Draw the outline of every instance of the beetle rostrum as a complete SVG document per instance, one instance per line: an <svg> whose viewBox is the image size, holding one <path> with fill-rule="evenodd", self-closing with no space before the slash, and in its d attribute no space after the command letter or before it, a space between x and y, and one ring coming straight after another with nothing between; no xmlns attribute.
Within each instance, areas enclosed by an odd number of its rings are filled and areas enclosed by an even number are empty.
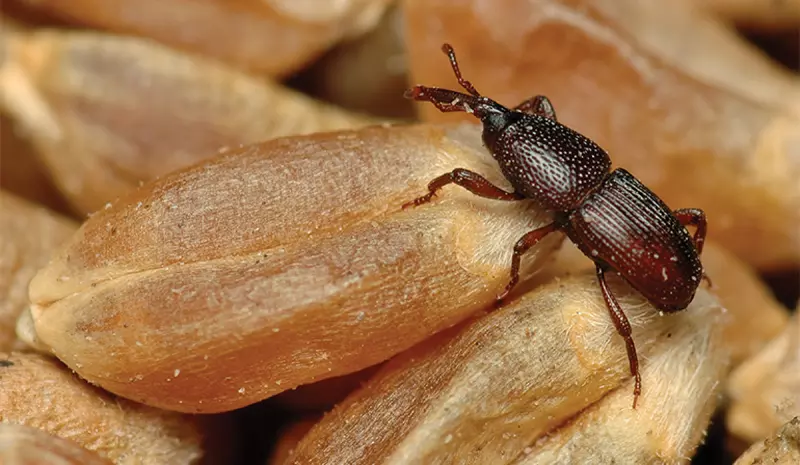
<svg viewBox="0 0 800 465"><path fill-rule="evenodd" d="M442 50L448 55L453 72L466 93L436 87L416 86L406 92L406 97L431 103L442 112L464 111L473 115L483 124L482 139L515 191L508 192L492 184L478 173L459 168L435 178L428 184L428 193L402 206L418 206L430 201L443 186L454 183L481 197L506 201L532 199L553 214L554 222L522 236L513 247L510 280L497 301L502 301L519 281L520 257L549 233L561 230L596 266L596 275L614 326L625 342L634 383L634 409L642 389L637 354L628 319L607 285L605 274L610 271L616 272L660 311L673 312L685 309L693 299L701 280L705 277L700 257L706 234L706 219L703 210L691 208L672 211L662 200L622 167L610 172L611 161L606 151L584 136L558 122L551 102L544 95L535 96L510 109L480 94L470 82L462 78L453 47L445 43ZM691 237L685 226L696 227Z"/></svg>

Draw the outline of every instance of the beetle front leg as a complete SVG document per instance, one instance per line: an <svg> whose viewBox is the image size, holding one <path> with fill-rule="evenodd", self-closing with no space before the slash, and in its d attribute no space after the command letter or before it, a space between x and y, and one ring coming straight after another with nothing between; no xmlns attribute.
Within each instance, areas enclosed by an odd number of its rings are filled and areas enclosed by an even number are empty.
<svg viewBox="0 0 800 465"><path fill-rule="evenodd" d="M638 398L641 393L641 377L639 371L638 357L632 336L632 332L630 324L621 307L611 292L607 284L605 277L605 269L599 265L596 265L596 272L603 296L611 317L613 323L619 335L624 339L630 366L630 370L635 381L633 407L635 410L637 404Z"/></svg>
<svg viewBox="0 0 800 465"><path fill-rule="evenodd" d="M459 185L474 194L489 199L509 201L522 200L524 197L520 194L508 192L492 184L481 175L465 169L457 168L451 172L440 176L431 181L428 186L428 194L406 203L401 207L404 209L410 206L418 206L428 202L436 195L437 191L446 185L452 183Z"/></svg>
<svg viewBox="0 0 800 465"><path fill-rule="evenodd" d="M505 289L496 299L498 303L505 299L517 283L519 279L519 270L521 258L529 249L535 245L548 234L558 229L556 223L552 223L527 233L518 240L514 247L512 257L512 263L510 275L510 280Z"/></svg>
<svg viewBox="0 0 800 465"><path fill-rule="evenodd" d="M556 114L553 105L547 97L543 95L538 95L534 97L526 100L514 108L514 110L526 113L545 117L554 121L557 121Z"/></svg>

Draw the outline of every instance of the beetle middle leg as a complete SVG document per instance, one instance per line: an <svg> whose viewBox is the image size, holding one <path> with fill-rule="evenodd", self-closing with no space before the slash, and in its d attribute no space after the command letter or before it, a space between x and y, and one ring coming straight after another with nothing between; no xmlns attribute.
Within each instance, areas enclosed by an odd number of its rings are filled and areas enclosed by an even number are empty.
<svg viewBox="0 0 800 465"><path fill-rule="evenodd" d="M509 201L522 200L524 197L518 193L508 192L492 184L480 174L461 168L457 168L452 171L436 178L429 183L428 187L429 193L405 204L401 207L404 209L410 206L418 206L430 201L442 187L452 183L461 186L476 195L489 199Z"/></svg>
<svg viewBox="0 0 800 465"><path fill-rule="evenodd" d="M545 117L554 121L557 121L556 112L550 100L545 95L538 95L534 97L526 100L514 108L513 110Z"/></svg>
<svg viewBox="0 0 800 465"><path fill-rule="evenodd" d="M637 404L638 398L641 393L641 377L639 371L638 357L632 335L631 326L621 307L611 292L607 284L605 277L605 269L599 265L596 265L596 272L603 296L611 317L613 323L619 335L624 339L630 366L630 370L635 381L633 407L635 410Z"/></svg>
<svg viewBox="0 0 800 465"><path fill-rule="evenodd" d="M519 279L519 270L521 258L529 249L535 245L548 234L558 229L557 223L552 223L527 233L518 240L514 247L512 257L512 264L510 274L510 279L505 289L497 298L497 303L505 299L517 283Z"/></svg>

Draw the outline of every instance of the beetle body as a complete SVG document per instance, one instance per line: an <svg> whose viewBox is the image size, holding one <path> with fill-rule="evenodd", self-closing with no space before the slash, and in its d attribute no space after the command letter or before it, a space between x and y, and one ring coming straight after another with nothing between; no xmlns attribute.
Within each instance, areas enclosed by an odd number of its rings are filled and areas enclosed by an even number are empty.
<svg viewBox="0 0 800 465"><path fill-rule="evenodd" d="M402 206L426 204L445 185L455 183L482 197L507 201L532 199L554 214L554 222L524 235L514 246L509 283L497 300L503 300L518 282L520 257L550 232L561 231L588 257L594 261L599 284L613 323L626 344L631 372L635 379L633 408L641 390L638 360L629 322L606 282L605 272L616 272L658 309L667 312L683 310L689 305L704 274L700 259L706 232L705 214L699 209L671 210L660 198L624 169L610 171L611 161L607 153L591 140L558 122L552 105L545 96L536 96L511 109L483 96L467 81L462 78L452 46L443 46L459 83L468 93L432 87L416 86L407 92L406 97L432 103L442 112L465 111L477 117L483 124L483 141L515 191L511 193L493 185L480 174L458 168L429 182L427 194ZM697 228L691 237L686 229L690 225Z"/></svg>
<svg viewBox="0 0 800 465"><path fill-rule="evenodd" d="M570 213L564 231L582 252L598 264L616 271L659 310L671 312L685 309L693 298L702 276L702 267L697 250L691 237L669 208L645 186L624 169L617 169L608 176L598 190L588 196L580 207Z"/></svg>
<svg viewBox="0 0 800 465"><path fill-rule="evenodd" d="M599 185L608 174L611 164L608 154L589 139L549 118L510 110L511 122L495 137L486 137L484 130L484 142L498 163L504 175L518 193L535 200L543 207L552 211L568 211L579 205L583 199Z"/></svg>

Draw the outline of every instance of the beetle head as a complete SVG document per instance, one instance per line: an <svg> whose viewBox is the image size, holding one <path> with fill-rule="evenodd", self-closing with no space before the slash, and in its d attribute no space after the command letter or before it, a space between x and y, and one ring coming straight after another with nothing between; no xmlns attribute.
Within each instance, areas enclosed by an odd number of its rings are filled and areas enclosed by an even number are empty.
<svg viewBox="0 0 800 465"><path fill-rule="evenodd" d="M416 86L410 89L405 93L406 97L414 100L431 102L438 109L443 112L450 112L461 111L471 114L480 119L484 127L483 134L484 142L491 147L499 134L509 125L513 117L513 112L504 106L489 98L482 96L471 83L462 77L453 48L448 44L444 44L442 50L448 57L453 71L459 83L468 93L460 92L436 87Z"/></svg>
<svg viewBox="0 0 800 465"><path fill-rule="evenodd" d="M483 137L486 144L492 146L498 135L513 121L514 112L487 97L470 95L447 89L422 86L416 86L406 92L405 97L420 101L427 101L433 103L436 108L443 112L454 112L461 111L471 114L480 119L483 125Z"/></svg>

